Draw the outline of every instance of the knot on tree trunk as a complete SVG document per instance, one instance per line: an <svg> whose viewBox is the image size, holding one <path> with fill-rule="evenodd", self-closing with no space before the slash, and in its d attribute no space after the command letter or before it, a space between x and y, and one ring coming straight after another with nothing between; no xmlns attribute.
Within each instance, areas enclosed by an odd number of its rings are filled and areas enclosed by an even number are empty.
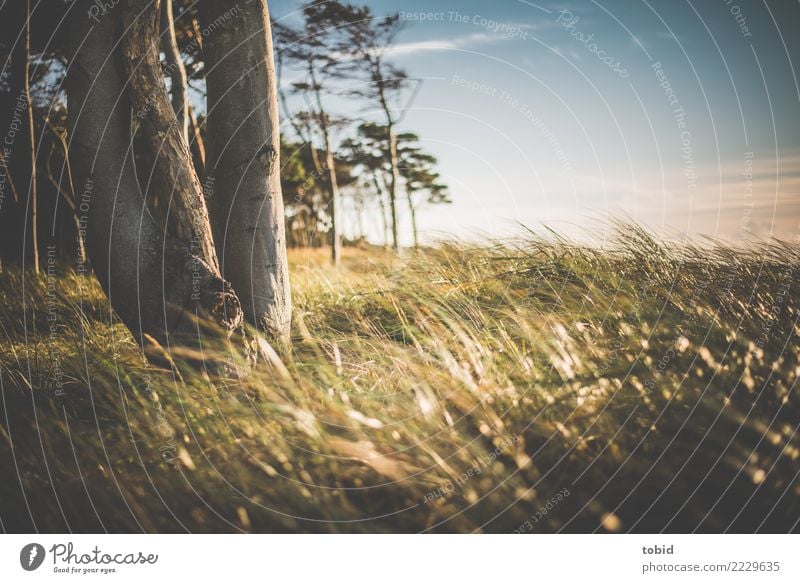
<svg viewBox="0 0 800 583"><path fill-rule="evenodd" d="M193 274L192 289L192 299L195 303L199 316L208 318L212 322L229 333L241 326L244 318L241 304L230 283L215 274L202 259L192 255L190 268ZM202 264L202 268L198 269L198 264Z"/></svg>

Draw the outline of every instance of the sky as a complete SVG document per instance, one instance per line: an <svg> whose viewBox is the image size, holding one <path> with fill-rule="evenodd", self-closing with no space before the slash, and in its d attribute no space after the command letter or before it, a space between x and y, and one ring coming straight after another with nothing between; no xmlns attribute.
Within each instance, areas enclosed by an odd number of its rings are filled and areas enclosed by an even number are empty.
<svg viewBox="0 0 800 583"><path fill-rule="evenodd" d="M797 1L695 0L614 0L553 3L519 0L377 0L366 2L377 16L397 11L407 23L387 56L420 84L418 91L406 93L394 103L401 130L416 131L426 149L436 155L453 203L420 210L420 231L425 241L454 236L464 238L514 236L524 227L541 231L545 226L580 240L605 241L619 219L639 222L663 238L702 240L708 236L737 243L774 237L795 241L800 235L800 90L796 71L800 58L800 5ZM370 106L330 96L331 109L360 119L381 119ZM271 18L288 23L297 22L298 0L271 0Z"/></svg>

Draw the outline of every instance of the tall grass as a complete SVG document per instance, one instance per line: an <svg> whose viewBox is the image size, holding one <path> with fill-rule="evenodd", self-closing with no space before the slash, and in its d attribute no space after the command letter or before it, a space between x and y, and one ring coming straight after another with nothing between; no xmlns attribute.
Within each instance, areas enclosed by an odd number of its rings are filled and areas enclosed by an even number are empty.
<svg viewBox="0 0 800 583"><path fill-rule="evenodd" d="M96 281L63 268L40 276L7 269L0 277L0 384L3 392L0 419L0 516L3 530L149 532L307 531L318 532L789 531L800 520L798 361L800 248L774 241L742 251L715 244L702 247L664 245L630 227L606 250L534 237L498 245L443 244L398 261L378 251L349 250L339 273L324 265L323 252L297 252L291 259L296 311L293 348L280 365L242 376L196 366L196 354L175 354L171 369L148 365L126 329L114 318ZM215 348L206 346L203 357L215 359Z"/></svg>

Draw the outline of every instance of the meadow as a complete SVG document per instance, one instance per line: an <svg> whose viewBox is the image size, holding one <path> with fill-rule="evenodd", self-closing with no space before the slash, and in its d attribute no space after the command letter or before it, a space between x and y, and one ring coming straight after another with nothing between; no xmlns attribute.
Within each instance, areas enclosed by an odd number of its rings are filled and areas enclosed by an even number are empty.
<svg viewBox="0 0 800 583"><path fill-rule="evenodd" d="M114 318L96 279L55 263L39 276L5 266L0 278L0 466L0 526L7 532L775 532L797 531L800 518L799 448L800 404L796 388L800 353L800 247L774 240L736 249L711 241L696 246L661 243L636 227L625 226L611 243L594 249L551 234L482 245L444 242L397 258L378 248L346 248L339 271L327 265L327 250L290 251L295 311L292 348L270 366L236 375L242 369L197 366L204 360L236 358L223 345L177 350L148 362L126 328Z"/></svg>

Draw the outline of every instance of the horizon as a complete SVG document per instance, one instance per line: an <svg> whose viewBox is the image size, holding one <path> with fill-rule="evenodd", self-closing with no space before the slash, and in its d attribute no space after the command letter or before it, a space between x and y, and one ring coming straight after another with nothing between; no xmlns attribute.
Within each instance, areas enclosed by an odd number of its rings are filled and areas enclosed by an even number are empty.
<svg viewBox="0 0 800 583"><path fill-rule="evenodd" d="M664 239L698 241L708 237L738 244L754 240L796 238L800 224L800 137L795 120L800 118L800 91L792 64L800 57L797 40L778 25L795 15L797 7L722 1L713 5L598 2L582 5L511 0L484 6L476 1L429 4L415 0L405 3L366 1L377 17L398 11L406 24L387 56L417 81L395 106L400 130L419 132L422 146L436 155L453 204L427 206L418 219L423 243L442 238L508 237L521 232L520 223L536 231L550 228L580 240L611 237L617 220L634 221ZM336 95L327 96L335 113L373 120L372 113ZM272 20L291 23L297 15L299 0L271 2ZM404 210L401 205L403 243L410 243Z"/></svg>

